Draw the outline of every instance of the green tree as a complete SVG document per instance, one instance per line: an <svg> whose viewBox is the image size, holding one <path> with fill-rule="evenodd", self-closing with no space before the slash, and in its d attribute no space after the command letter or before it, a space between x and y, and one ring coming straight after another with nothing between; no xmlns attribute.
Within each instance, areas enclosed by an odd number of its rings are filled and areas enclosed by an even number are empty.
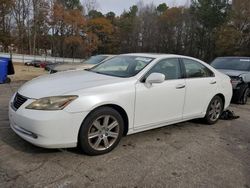
<svg viewBox="0 0 250 188"><path fill-rule="evenodd" d="M192 0L191 8L191 12L193 16L193 17L196 21L195 34L196 32L196 56L201 58L205 60L210 60L214 57L215 53L215 43L216 29L221 25L226 22L228 15L228 11L230 7L229 1L227 0Z"/></svg>
<svg viewBox="0 0 250 188"><path fill-rule="evenodd" d="M115 19L116 16L114 12L109 12L106 14L106 18L112 22L113 23Z"/></svg>
<svg viewBox="0 0 250 188"><path fill-rule="evenodd" d="M100 12L96 10L91 10L90 12L89 10L88 16L91 20L92 19L104 17L104 15Z"/></svg>
<svg viewBox="0 0 250 188"><path fill-rule="evenodd" d="M159 14L163 14L168 8L167 4L165 3L161 3L163 4L159 4L157 7L157 11Z"/></svg>
<svg viewBox="0 0 250 188"><path fill-rule="evenodd" d="M138 7L135 5L129 8L131 9L128 11L124 11L117 21L117 25L119 28L120 47L120 51L121 53L134 52L136 51L137 41L138 33L134 31L138 26L138 16L137 18L138 11Z"/></svg>

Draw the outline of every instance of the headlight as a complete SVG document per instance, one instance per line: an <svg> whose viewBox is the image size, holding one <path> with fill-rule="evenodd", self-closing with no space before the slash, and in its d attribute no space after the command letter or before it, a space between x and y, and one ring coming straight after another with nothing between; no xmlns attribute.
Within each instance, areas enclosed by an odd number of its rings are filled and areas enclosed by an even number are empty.
<svg viewBox="0 0 250 188"><path fill-rule="evenodd" d="M240 77L231 77L231 81L233 88L236 88L238 84L242 83L242 78Z"/></svg>
<svg viewBox="0 0 250 188"><path fill-rule="evenodd" d="M41 110L60 110L64 109L67 105L77 98L79 96L55 96L51 97L47 97L39 99L33 102L26 107L26 109Z"/></svg>

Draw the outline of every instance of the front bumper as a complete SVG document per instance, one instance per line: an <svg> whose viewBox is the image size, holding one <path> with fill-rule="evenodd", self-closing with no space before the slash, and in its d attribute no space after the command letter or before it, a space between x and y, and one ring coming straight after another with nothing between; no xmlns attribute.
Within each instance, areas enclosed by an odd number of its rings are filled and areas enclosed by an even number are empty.
<svg viewBox="0 0 250 188"><path fill-rule="evenodd" d="M27 141L35 145L46 148L63 148L76 147L77 145L78 133L83 120L87 116L87 112L71 113L67 112L63 110L57 111L52 111L30 110L25 108L31 101L27 100L16 112L11 106L11 102L9 105L9 115L10 125L14 132Z"/></svg>

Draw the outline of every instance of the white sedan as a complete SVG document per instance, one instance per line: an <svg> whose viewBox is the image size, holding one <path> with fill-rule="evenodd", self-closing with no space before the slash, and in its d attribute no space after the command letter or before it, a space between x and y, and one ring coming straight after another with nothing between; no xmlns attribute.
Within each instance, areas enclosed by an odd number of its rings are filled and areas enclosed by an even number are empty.
<svg viewBox="0 0 250 188"><path fill-rule="evenodd" d="M35 145L47 148L63 148L79 146L82 151L90 155L95 155L107 153L117 146L122 136L197 118L204 118L209 125L217 122L222 111L228 107L232 96L232 87L229 77L219 72L207 64L195 58L177 55L135 54L126 54L113 57L89 70L71 71L42 76L34 79L23 85L12 98L9 104L9 116L11 128L22 138Z"/></svg>

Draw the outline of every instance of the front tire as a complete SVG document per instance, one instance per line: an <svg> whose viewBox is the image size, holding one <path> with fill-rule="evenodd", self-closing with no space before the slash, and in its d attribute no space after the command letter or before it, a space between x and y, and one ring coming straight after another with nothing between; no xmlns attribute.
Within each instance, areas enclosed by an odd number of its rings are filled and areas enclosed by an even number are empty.
<svg viewBox="0 0 250 188"><path fill-rule="evenodd" d="M218 121L223 110L223 102L221 98L222 97L216 96L211 100L211 101L208 106L205 118L204 119L206 123L210 125L214 124Z"/></svg>
<svg viewBox="0 0 250 188"><path fill-rule="evenodd" d="M78 144L80 148L85 154L92 155L99 155L107 153L114 149L118 144L122 136L124 128L124 122L121 115L117 111L112 108L108 107L102 107L95 110L88 115L81 126L79 133L78 140Z"/></svg>
<svg viewBox="0 0 250 188"><path fill-rule="evenodd" d="M239 87L239 89L235 89L233 93L232 101L235 103L244 105L245 104L247 103L248 97L247 95L250 95L247 93L250 93L249 90L249 85L244 83L245 84L242 84L236 87Z"/></svg>

